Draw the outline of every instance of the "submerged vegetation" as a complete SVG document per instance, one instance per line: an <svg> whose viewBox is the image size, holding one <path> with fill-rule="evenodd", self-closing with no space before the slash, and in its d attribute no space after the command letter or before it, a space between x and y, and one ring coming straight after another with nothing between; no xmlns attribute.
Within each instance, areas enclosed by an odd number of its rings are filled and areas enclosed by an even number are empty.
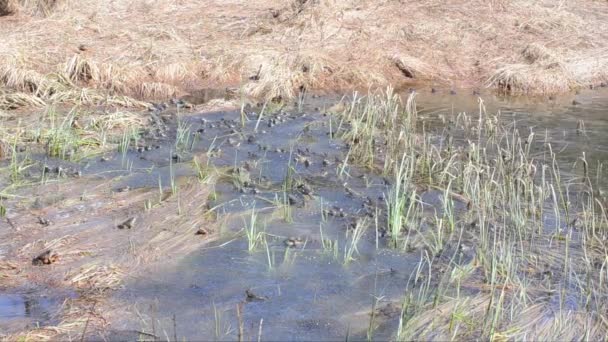
<svg viewBox="0 0 608 342"><path fill-rule="evenodd" d="M456 128L444 130L442 134L430 134L417 117L414 103L415 95L410 96L407 107L401 107L398 97L389 90L385 95L355 99L349 108L337 116L344 123L340 131L361 163L391 177L391 189L386 198L385 219L390 238L389 247L420 253L418 269L412 274L405 290L397 339L522 339L542 340L605 339L608 332L605 322L608 256L604 237L608 228L607 201L597 187L607 181L599 163L596 174L581 155L583 171L582 176L565 178L551 143L539 133L525 130L497 115L487 114L480 98L477 117L461 114L448 123ZM418 194L434 188L444 193L439 207L426 205Z"/></svg>

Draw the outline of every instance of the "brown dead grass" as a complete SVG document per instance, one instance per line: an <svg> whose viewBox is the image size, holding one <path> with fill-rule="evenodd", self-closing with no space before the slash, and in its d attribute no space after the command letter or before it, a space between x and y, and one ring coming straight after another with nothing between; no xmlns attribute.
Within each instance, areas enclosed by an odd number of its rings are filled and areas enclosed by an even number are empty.
<svg viewBox="0 0 608 342"><path fill-rule="evenodd" d="M517 93L547 93L568 90L604 81L608 78L608 9L604 2L587 0L558 1L540 0L408 1L338 0L284 1L274 0L228 1L218 0L166 2L148 0L84 1L66 3L48 0L23 0L21 14L0 18L0 32L5 43L0 48L0 83L13 91L39 93L49 75L60 75L72 83L68 88L87 87L142 99L161 99L181 95L193 89L207 87L236 86L249 95L269 98L294 96L300 89L333 90L371 87L405 83L428 83L458 87L486 85Z"/></svg>
<svg viewBox="0 0 608 342"><path fill-rule="evenodd" d="M492 339L502 341L527 339L537 341L576 340L584 336L590 340L604 340L607 329L602 319L593 313L582 311L559 310L547 303L542 303L529 306L522 310L515 304L511 317L506 320L508 324L496 327ZM453 339L462 340L478 339L484 326L488 321L488 312L495 304L489 294L478 294L473 296L454 299L418 314L405 325L402 340L422 339L429 340L449 340ZM515 300L507 296L507 301ZM502 316L508 316L502 312Z"/></svg>
<svg viewBox="0 0 608 342"><path fill-rule="evenodd" d="M79 297L66 303L59 314L62 320L57 326L37 329L5 337L9 340L19 339L34 340L57 339L58 334L72 336L82 333L87 323L89 332L102 328L105 323L104 300L108 291L121 287L126 277L135 277L156 263L166 263L175 261L214 239L216 230L206 205L209 192L208 186L195 179L178 179L176 194L169 193L160 197L158 189L143 189L120 192L111 191L111 182L101 179L90 178L76 180L66 183L41 185L35 190L45 204L51 199L52 205L32 210L30 199L16 199L10 204L15 213L9 217L18 230L2 230L0 246L7 252L7 259L0 262L0 280L7 286L19 287L25 284L49 288L70 288L78 291ZM59 261L44 267L31 265L32 256L50 248L59 255ZM117 225L130 217L137 217L133 229L118 229ZM37 216L53 218L53 223L46 228L37 223ZM205 236L194 234L201 226L209 233ZM86 188L87 195L81 198L75 197L74 193L80 193ZM146 200L151 205L147 208L144 204Z"/></svg>

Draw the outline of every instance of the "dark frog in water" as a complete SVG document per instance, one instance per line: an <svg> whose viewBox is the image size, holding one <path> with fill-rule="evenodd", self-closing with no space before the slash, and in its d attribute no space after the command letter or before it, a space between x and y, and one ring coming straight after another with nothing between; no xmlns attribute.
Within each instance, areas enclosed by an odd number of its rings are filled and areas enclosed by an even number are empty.
<svg viewBox="0 0 608 342"><path fill-rule="evenodd" d="M46 251L42 253L36 257L32 260L32 265L38 266L47 265L54 263L59 260L59 255L51 250L46 250Z"/></svg>

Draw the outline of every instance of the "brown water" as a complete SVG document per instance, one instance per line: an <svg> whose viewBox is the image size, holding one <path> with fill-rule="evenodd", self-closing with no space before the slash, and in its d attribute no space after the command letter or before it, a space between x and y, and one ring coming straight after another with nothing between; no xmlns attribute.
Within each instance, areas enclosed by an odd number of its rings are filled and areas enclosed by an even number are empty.
<svg viewBox="0 0 608 342"><path fill-rule="evenodd" d="M408 281L418 265L421 251L399 252L389 248L382 228L374 225L375 210L383 205L383 198L390 190L390 182L379 175L351 166L344 168L349 177L339 177L337 171L348 150L342 141L330 137L329 117L323 114L323 108L331 106L337 98L309 99L302 114L294 109L268 114L261 119L256 133L258 107L252 109L242 129L239 112L222 112L200 115L182 115L169 129L168 139L147 142L155 147L148 151L130 151L109 161L93 159L69 166L81 170L83 176L123 177L116 187L128 185L132 188L169 186L172 173L176 177L189 177L195 174L189 163L192 157L212 151L211 163L219 168L236 169L248 175L246 184L235 185L229 181L220 181L215 187L217 198L212 204L224 224L220 240L184 258L177 267L158 266L155 270L135 279L129 278L123 289L114 293L115 299L134 305L134 314L113 325L109 339L137 338L135 331L144 331L162 338L235 340L237 336L238 324L236 308L241 302L245 339L256 339L259 332L264 340L337 340L350 336L356 339L366 338L373 301L378 301L376 307L385 309L376 319L380 324L373 337L378 340L389 339L397 330L399 311L390 309L399 305ZM488 113L502 112L502 121L516 124L522 132L532 128L557 150L566 176L573 177L582 171L572 167L584 151L591 166L608 160L608 90L585 92L576 96L577 105L570 98L557 101L544 99L510 98L482 95ZM424 118L430 130L441 131L452 124L460 112L478 113L479 105L476 95L452 95L421 90L418 99L419 115ZM283 212L275 204L284 200L282 187L289 165L295 169L294 180L306 185L292 193L291 222L286 222ZM267 234L267 244L250 253L246 238L240 232L250 221L250 212L254 209L258 212L258 228ZM355 221L366 217L371 224L358 244L352 262L344 263L345 248L351 240L347 232ZM0 297L0 328L14 318L27 316L18 297ZM429 209L440 204L441 192L428 191L421 195ZM188 133L189 141L174 159L177 130ZM322 237L338 242L338 257L323 248ZM287 247L284 241L290 237L300 238L304 242L293 248ZM266 300L246 301L247 289ZM453 132L457 139L467 140L466 135ZM48 164L64 162L39 158ZM465 253L460 262L465 263L471 257ZM465 205L457 203L457 211ZM139 314L149 319L137 318Z"/></svg>

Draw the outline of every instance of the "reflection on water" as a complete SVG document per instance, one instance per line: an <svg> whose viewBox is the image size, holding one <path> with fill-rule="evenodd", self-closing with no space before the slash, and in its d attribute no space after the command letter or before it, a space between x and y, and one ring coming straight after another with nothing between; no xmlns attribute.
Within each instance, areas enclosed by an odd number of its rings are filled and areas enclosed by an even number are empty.
<svg viewBox="0 0 608 342"><path fill-rule="evenodd" d="M52 312L57 309L58 301L33 293L31 294L0 294L0 333L6 333L12 331L18 331L28 326L39 324L44 324L52 319Z"/></svg>

